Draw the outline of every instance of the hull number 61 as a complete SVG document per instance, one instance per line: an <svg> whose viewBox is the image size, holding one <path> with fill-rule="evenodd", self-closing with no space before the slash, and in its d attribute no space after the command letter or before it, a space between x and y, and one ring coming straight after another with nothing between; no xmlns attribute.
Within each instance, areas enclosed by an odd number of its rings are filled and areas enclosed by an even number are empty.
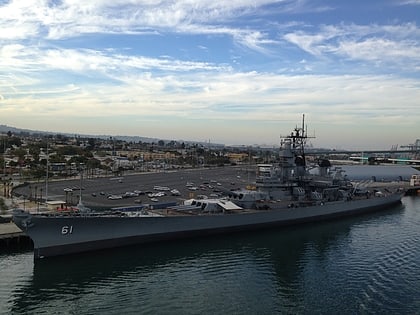
<svg viewBox="0 0 420 315"><path fill-rule="evenodd" d="M69 226L63 226L61 230L61 234L64 235L72 234L73 230L73 226L71 225Z"/></svg>

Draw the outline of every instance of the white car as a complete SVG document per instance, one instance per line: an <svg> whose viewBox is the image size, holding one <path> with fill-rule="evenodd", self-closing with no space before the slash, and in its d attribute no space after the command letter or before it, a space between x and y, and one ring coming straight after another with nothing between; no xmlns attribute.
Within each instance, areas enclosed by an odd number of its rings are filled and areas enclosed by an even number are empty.
<svg viewBox="0 0 420 315"><path fill-rule="evenodd" d="M122 199L122 196L120 195L111 195L107 197L109 200L117 200Z"/></svg>

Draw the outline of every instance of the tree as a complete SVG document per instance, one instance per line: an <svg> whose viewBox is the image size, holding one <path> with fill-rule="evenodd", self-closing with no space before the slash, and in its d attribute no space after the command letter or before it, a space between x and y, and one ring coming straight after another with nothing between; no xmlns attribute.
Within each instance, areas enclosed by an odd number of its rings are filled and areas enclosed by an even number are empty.
<svg viewBox="0 0 420 315"><path fill-rule="evenodd" d="M52 154L51 156L50 154L49 162L52 163L65 163L66 161L64 155L58 154Z"/></svg>
<svg viewBox="0 0 420 315"><path fill-rule="evenodd" d="M98 159L92 158L88 160L86 164L88 168L92 169L96 168L100 168L101 167L101 163Z"/></svg>
<svg viewBox="0 0 420 315"><path fill-rule="evenodd" d="M3 154L5 153L6 139L4 138L3 137L0 141L0 153Z"/></svg>
<svg viewBox="0 0 420 315"><path fill-rule="evenodd" d="M4 210L7 210L7 207L3 198L0 198L0 209L3 213Z"/></svg>
<svg viewBox="0 0 420 315"><path fill-rule="evenodd" d="M92 150L95 148L96 144L96 139L94 138L88 138L89 149Z"/></svg>
<svg viewBox="0 0 420 315"><path fill-rule="evenodd" d="M73 156L67 163L68 165L72 165L70 164L75 163L76 165L83 164L87 164L88 160L88 158L84 156Z"/></svg>
<svg viewBox="0 0 420 315"><path fill-rule="evenodd" d="M26 151L25 149L20 148L18 149L13 150L12 154L18 157L19 161L23 160L25 159Z"/></svg>

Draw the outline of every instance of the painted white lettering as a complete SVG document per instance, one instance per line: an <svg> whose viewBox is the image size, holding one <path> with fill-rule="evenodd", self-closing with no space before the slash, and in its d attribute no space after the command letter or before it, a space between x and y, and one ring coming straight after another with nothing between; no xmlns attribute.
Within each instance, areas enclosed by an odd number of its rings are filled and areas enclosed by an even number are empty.
<svg viewBox="0 0 420 315"><path fill-rule="evenodd" d="M63 235L72 234L73 230L73 226L72 225L70 226L63 226L61 232Z"/></svg>

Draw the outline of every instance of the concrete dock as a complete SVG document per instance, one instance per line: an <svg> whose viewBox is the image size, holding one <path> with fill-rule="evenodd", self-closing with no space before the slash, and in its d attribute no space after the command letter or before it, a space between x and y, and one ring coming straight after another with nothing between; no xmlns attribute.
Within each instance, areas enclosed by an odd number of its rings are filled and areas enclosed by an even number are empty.
<svg viewBox="0 0 420 315"><path fill-rule="evenodd" d="M24 234L12 221L7 223L0 223L0 253L3 251L10 250L15 248L28 247L32 242L29 237Z"/></svg>

